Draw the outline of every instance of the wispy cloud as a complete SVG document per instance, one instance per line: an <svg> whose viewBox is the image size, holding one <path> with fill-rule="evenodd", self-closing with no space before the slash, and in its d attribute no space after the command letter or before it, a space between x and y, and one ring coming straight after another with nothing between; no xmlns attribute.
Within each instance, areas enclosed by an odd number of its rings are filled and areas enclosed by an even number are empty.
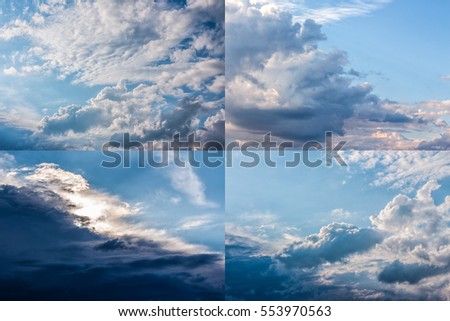
<svg viewBox="0 0 450 321"><path fill-rule="evenodd" d="M176 166L171 167L168 173L173 188L187 197L188 201L197 206L208 208L211 208L219 206L217 204L207 199L206 193L206 188L200 178L195 172L191 166L187 165L185 168Z"/></svg>
<svg viewBox="0 0 450 321"><path fill-rule="evenodd" d="M294 13L295 19L303 20L308 19L312 19L319 23L324 24L334 22L353 17L363 16L380 9L394 0L342 0L340 1L334 1L329 5L310 7L308 5L308 1L304 1L299 10L297 11L299 14Z"/></svg>

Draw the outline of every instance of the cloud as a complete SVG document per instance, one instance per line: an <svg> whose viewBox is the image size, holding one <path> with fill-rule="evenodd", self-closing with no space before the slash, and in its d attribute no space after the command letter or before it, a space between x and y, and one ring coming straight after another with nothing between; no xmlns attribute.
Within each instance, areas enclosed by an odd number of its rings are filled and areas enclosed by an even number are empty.
<svg viewBox="0 0 450 321"><path fill-rule="evenodd" d="M96 97L92 99L84 106L70 106L59 109L57 113L42 120L35 135L42 135L56 140L69 134L73 139L82 140L81 146L87 146L91 144L96 148L101 148L102 144L111 139L122 141L121 135L128 132L131 138L142 142L168 140L177 132L183 137L197 130L200 123L198 116L203 113L207 115L211 112L197 99L184 99L175 107L171 107L168 102L158 95L157 90L154 86L141 85L130 91L121 83L114 87L106 87ZM96 137L96 141L92 142L92 137Z"/></svg>
<svg viewBox="0 0 450 321"><path fill-rule="evenodd" d="M8 149L20 149L22 145L30 149L100 149L104 143L113 140L123 142L123 133L130 133L130 139L139 141L146 146L146 142L152 141L157 143L163 140L168 141L178 132L183 140L190 133L197 133L197 138L203 142L215 140L224 145L224 111L220 104L212 107L205 107L206 102L199 98L184 98L175 106L159 94L157 87L142 84L129 91L123 82L111 87L106 87L99 92L97 96L89 100L86 105L71 105L61 108L52 115L44 117L33 130L24 130L17 126L14 130L19 133L23 132L19 142L15 133L10 139L8 135L1 138L4 149L16 144L16 148L12 147Z"/></svg>
<svg viewBox="0 0 450 321"><path fill-rule="evenodd" d="M307 268L317 266L329 262L331 263L343 260L349 255L369 250L382 240L381 235L376 231L372 229L360 229L347 223L333 223L321 228L320 232L306 237L304 241L295 242L280 251L280 253L275 257L287 266L293 268Z"/></svg>
<svg viewBox="0 0 450 321"><path fill-rule="evenodd" d="M345 210L341 208L336 208L331 211L331 215L335 217L342 218L348 218L352 216L353 214L349 211Z"/></svg>
<svg viewBox="0 0 450 321"><path fill-rule="evenodd" d="M288 12L278 9L268 11L252 6L232 4L228 7L227 31L227 58L227 103L228 109L227 120L230 124L250 131L263 133L269 131L278 137L300 141L311 139L323 140L324 131L333 131L340 135L344 135L344 121L351 117L359 105L380 105L379 99L371 93L372 89L368 84L352 85L352 79L344 69L347 62L346 53L337 50L328 52L318 49L318 42L325 39L320 26L312 20L307 20L302 24L292 22L292 17Z"/></svg>
<svg viewBox="0 0 450 321"><path fill-rule="evenodd" d="M321 228L319 233L309 235L284 245L278 245L278 252L268 253L264 242L255 237L240 235L238 229L227 229L227 264L228 297L236 299L254 299L289 300L294 298L308 300L448 300L449 265L450 253L449 244L450 196L446 195L442 201L437 201L436 194L442 187L434 180L429 180L414 189L415 193L411 195L400 193L384 206L379 213L370 218L371 224L368 228L361 228L345 223L332 223ZM404 152L385 152L381 158L366 166L372 167L378 162L390 165L392 161L399 162L398 155ZM429 152L432 162L440 160L440 153ZM420 158L421 152L411 154L425 164L425 158ZM410 158L406 158L402 166L408 166ZM248 280L243 286L244 279Z"/></svg>
<svg viewBox="0 0 450 321"><path fill-rule="evenodd" d="M211 23L220 23L220 12L223 12L223 4L211 2L188 1L185 7L176 4L152 3L137 1L113 1L77 2L69 6L57 5L58 10L47 10L42 3L38 8L43 11L39 23L17 19L0 30L0 39L9 40L14 37L25 36L41 49L38 56L43 62L44 68L57 70L62 77L74 75L77 82L83 82L91 85L100 84L114 84L122 80L137 82L153 80L163 85L179 82L177 86L195 86L191 80L182 81L181 77L190 70L196 70L197 84L221 73L220 67L214 71L214 65L219 65L222 45L220 35L223 31L220 27L214 28L209 27ZM196 57L194 49L204 50L202 57ZM182 71L177 77L171 77L175 70ZM185 59L177 58L183 52ZM169 63L159 64L167 59Z"/></svg>
<svg viewBox="0 0 450 321"><path fill-rule="evenodd" d="M448 230L450 207L450 199L448 195L441 204L437 204L431 194L441 187L434 181L429 181L420 188L413 197L402 194L397 195L382 209L378 215L371 218L372 228L380 234L383 238L376 247L352 257L346 262L332 266L324 266L321 275L329 282L339 285L351 282L358 282L360 290L366 289L377 295L378 299L414 299L441 300L449 298L442 283L448 282L449 260L449 252L448 245L449 235ZM356 298L363 299L367 298L363 291Z"/></svg>
<svg viewBox="0 0 450 321"><path fill-rule="evenodd" d="M427 277L431 277L440 274L448 272L448 269L444 269L429 265L413 263L414 264L405 264L397 260L392 263L384 268L379 274L378 278L381 282L390 283L396 283L407 282L410 284L415 284Z"/></svg>
<svg viewBox="0 0 450 321"><path fill-rule="evenodd" d="M347 142L344 148L369 150L378 149L446 149L446 141L437 139L441 135L448 135L448 126L444 120L450 111L445 101L433 101L405 104L382 98L374 94L372 85L359 79L358 72L350 68L346 52L336 49L327 51L320 48L319 43L326 39L317 20L305 19L294 20L293 12L303 5L284 5L277 2L250 2L233 1L227 6L226 61L227 129L229 138L243 141L261 139L262 135L270 131L275 139L294 141L298 147L310 140L324 141L324 132L331 131ZM328 21L346 16L365 14L382 6L389 1L359 1L333 6L337 16L332 17L330 8L313 9Z"/></svg>
<svg viewBox="0 0 450 321"><path fill-rule="evenodd" d="M446 177L450 176L450 162L448 152L422 151L345 151L342 155L345 160L351 169L359 169L369 172L376 172L376 177L372 184L376 186L386 186L392 189L400 190L406 192L411 192L418 186L432 180L440 180Z"/></svg>
<svg viewBox="0 0 450 321"><path fill-rule="evenodd" d="M83 104L72 104L64 106L52 114L45 115L41 121L33 121L26 129L32 132L18 140L0 142L7 147L14 144L23 149L100 149L103 143L116 138L125 132L130 133L132 138L144 141L170 139L177 131L184 135L193 131L205 139L224 140L223 112L224 82L224 2L191 0L183 4L171 1L150 3L142 0L108 1L92 1L30 3L30 14L19 15L0 28L0 41L22 41L9 66L2 69L5 76L29 76L38 75L72 84L75 90L81 90L82 86L98 86L100 93ZM6 126L11 125L9 120L5 118Z"/></svg>
<svg viewBox="0 0 450 321"><path fill-rule="evenodd" d="M300 20L311 19L323 24L335 22L353 17L364 16L383 7L393 1L391 0L365 0L363 1L338 1L329 6L325 5L317 7L309 7L306 5L299 10L300 14L295 18Z"/></svg>
<svg viewBox="0 0 450 321"><path fill-rule="evenodd" d="M181 231L185 230L189 231L190 230L205 229L209 228L213 225L215 224L211 216L207 215L202 215L204 216L192 217L186 220L182 220L181 225L177 230L181 230Z"/></svg>
<svg viewBox="0 0 450 321"><path fill-rule="evenodd" d="M450 133L445 133L447 134L441 134L441 137L435 139L431 141L424 141L419 144L418 148L422 150L450 150Z"/></svg>
<svg viewBox="0 0 450 321"><path fill-rule="evenodd" d="M386 206L376 217L371 218L373 226L378 230L388 235L384 240L382 247L385 247L397 257L406 257L420 263L430 263L436 265L446 264L450 258L450 248L447 242L449 238L448 233L450 202L448 195L442 204L436 205L432 196L432 192L439 189L440 185L435 181L429 181L421 188L417 192L414 198L401 194L397 196L390 202Z"/></svg>
<svg viewBox="0 0 450 321"><path fill-rule="evenodd" d="M208 200L205 193L206 191L206 187L197 175L192 167L188 165L185 167L178 167L178 166L171 168L168 174L171 181L172 187L177 191L181 193L193 204L200 207L211 208L219 206L213 202Z"/></svg>

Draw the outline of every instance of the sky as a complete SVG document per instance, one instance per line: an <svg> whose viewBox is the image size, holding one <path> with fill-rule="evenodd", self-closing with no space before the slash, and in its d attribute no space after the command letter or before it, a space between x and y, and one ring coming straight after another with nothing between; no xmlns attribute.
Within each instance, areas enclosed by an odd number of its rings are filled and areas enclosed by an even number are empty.
<svg viewBox="0 0 450 321"><path fill-rule="evenodd" d="M226 261L227 299L250 300L448 300L448 281L450 277L448 263L450 211L450 160L448 152L416 151L347 151L341 154L347 166L339 166L310 168L303 165L293 168L269 168L263 164L251 169L236 166L226 170ZM325 156L321 151L312 156L319 159ZM236 161L243 160L242 156L235 154ZM279 156L278 161L280 165L285 158Z"/></svg>
<svg viewBox="0 0 450 321"><path fill-rule="evenodd" d="M224 41L223 37L224 3L199 0L177 1L74 1L58 0L28 1L2 1L0 14L0 149L34 149L73 150L100 149L104 143L117 138L124 132L130 133L131 137L142 142L168 140L178 131L182 136L195 131L201 141L211 140L224 141Z"/></svg>
<svg viewBox="0 0 450 321"><path fill-rule="evenodd" d="M130 168L106 168L99 166L105 158L100 151L18 151L0 153L0 234L2 270L0 274L0 283L3 290L0 297L5 300L202 300L223 299L224 273L224 244L223 219L224 203L223 168L209 168L175 167L173 163L167 168L138 168L135 153Z"/></svg>
<svg viewBox="0 0 450 321"><path fill-rule="evenodd" d="M0 6L0 240L0 260L4 267L0 273L0 299L33 300L76 300L80 299L129 300L223 299L225 290L227 299L449 299L450 164L447 150L450 146L450 82L449 1L430 4L420 0L213 0L27 0L23 1L3 0ZM260 141L269 131L277 142L292 141L297 149L310 140L322 142L331 130L334 142L345 141L343 156L348 166L308 168L303 164L294 168L257 166L253 168L176 167L172 160L167 168L137 167L137 151L132 151L132 167L105 168L100 165L107 158L100 151L107 141L122 141L124 132L135 142L156 142L155 150L179 132L182 138L193 132L201 142ZM231 153L235 163L243 159L239 153ZM309 154L321 158L324 154L317 151Z"/></svg>
<svg viewBox="0 0 450 321"><path fill-rule="evenodd" d="M249 1L233 0L226 3L226 54L227 140L260 140L262 135L270 131L280 141L285 140L294 141L299 148L309 140L324 141L324 131L331 131L342 140L347 140L346 149L379 150L446 150L449 145L449 68L448 20L445 16L449 3L441 2L432 6L422 1L388 0L295 1L259 0Z"/></svg>

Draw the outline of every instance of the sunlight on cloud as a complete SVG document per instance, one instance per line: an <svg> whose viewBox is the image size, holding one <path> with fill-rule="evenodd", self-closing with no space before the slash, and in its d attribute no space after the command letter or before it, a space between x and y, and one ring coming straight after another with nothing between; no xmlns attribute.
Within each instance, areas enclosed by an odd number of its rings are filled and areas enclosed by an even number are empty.
<svg viewBox="0 0 450 321"><path fill-rule="evenodd" d="M130 237L159 242L164 249L192 253L200 251L209 252L205 246L189 244L175 237L170 236L167 231L146 227L139 223L128 223L127 218L140 214L139 208L122 201L117 197L90 187L88 182L80 175L63 170L57 164L43 163L34 168L13 168L14 158L7 156L2 158L2 168L9 164L10 168L0 170L1 184L32 188L43 193L50 191L53 195L57 196L60 201L54 200L59 208L73 214L75 218L74 224L91 230L96 233L114 238ZM202 206L212 205L196 193L194 197L201 197L197 200Z"/></svg>

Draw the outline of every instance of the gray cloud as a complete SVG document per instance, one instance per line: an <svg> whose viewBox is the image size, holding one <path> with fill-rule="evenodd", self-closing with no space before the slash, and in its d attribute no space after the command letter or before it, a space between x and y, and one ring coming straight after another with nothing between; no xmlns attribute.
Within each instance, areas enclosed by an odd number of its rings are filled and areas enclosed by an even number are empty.
<svg viewBox="0 0 450 321"><path fill-rule="evenodd" d="M414 263L408 264L403 263L397 260L387 266L382 270L378 276L378 278L381 282L390 283L397 283L406 282L410 284L415 284L425 278L434 276L448 272L448 268L442 268L431 265Z"/></svg>
<svg viewBox="0 0 450 321"><path fill-rule="evenodd" d="M318 234L309 235L304 241L294 242L282 250L276 257L287 266L293 268L307 268L314 267L329 262L331 263L341 261L350 255L367 251L382 241L382 236L376 231L372 229L360 229L347 223L332 223L320 229Z"/></svg>

